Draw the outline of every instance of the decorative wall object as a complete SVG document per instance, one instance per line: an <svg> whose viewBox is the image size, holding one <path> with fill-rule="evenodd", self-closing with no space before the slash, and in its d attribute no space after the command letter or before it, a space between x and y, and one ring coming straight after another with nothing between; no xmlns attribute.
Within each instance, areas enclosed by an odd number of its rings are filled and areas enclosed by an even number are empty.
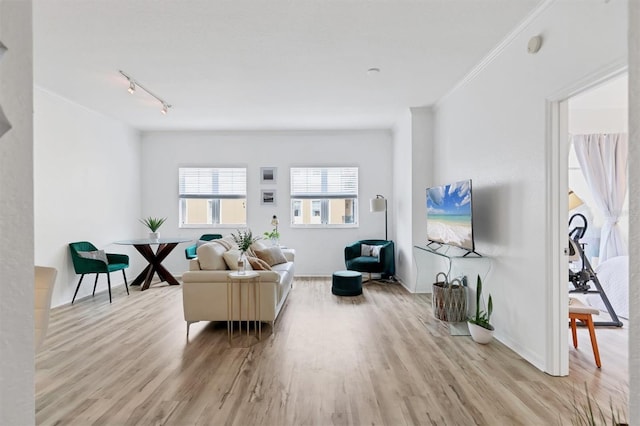
<svg viewBox="0 0 640 426"><path fill-rule="evenodd" d="M277 179L277 168L275 167L261 167L260 171L261 181L262 184L275 184Z"/></svg>
<svg viewBox="0 0 640 426"><path fill-rule="evenodd" d="M261 204L266 205L276 205L276 191L274 190L262 190L261 193Z"/></svg>

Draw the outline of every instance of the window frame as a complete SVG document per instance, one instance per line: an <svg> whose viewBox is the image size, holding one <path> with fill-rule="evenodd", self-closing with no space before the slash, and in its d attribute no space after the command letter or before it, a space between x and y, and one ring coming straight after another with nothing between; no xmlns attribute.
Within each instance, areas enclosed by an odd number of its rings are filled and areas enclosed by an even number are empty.
<svg viewBox="0 0 640 426"><path fill-rule="evenodd" d="M203 229L226 228L230 229L247 226L248 218L248 200L247 187L248 167L244 165L240 166L233 166L229 165L221 166L178 166L178 229ZM197 169L220 170L242 169L244 172L244 194L239 193L235 194L229 193L225 194L215 193L200 193L189 196L189 194L183 194L183 180L182 169ZM209 204L210 216L212 223L200 223L194 224L184 223L186 203L182 201L189 199L198 199L207 200ZM220 222L222 213L221 202L224 199L230 199L243 200L245 213L244 223L222 224Z"/></svg>
<svg viewBox="0 0 640 426"><path fill-rule="evenodd" d="M305 229L318 228L324 229L329 228L359 228L359 204L358 200L359 196L359 166L296 166L290 168L289 172L290 178L290 204L289 208L290 220L290 226L293 228L307 228ZM321 197L327 193L318 192L312 195L308 194L301 197L300 194L294 192L293 186L295 181L293 174L293 169L317 169L324 171L331 169L355 169L355 194L334 194L327 197ZM328 223L330 219L331 215L330 201L336 199L351 199L353 204L353 223L338 223L334 224ZM303 218L304 216L304 199L312 201L309 204L309 216L313 215L313 201L320 201L320 211L321 223L317 224L313 224L295 223L294 211L296 202L300 201L300 211ZM323 185L327 180L323 178Z"/></svg>

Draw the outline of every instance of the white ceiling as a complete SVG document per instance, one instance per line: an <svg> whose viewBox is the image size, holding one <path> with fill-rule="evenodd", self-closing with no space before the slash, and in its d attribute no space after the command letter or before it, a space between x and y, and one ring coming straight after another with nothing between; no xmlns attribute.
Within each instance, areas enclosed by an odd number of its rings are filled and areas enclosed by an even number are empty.
<svg viewBox="0 0 640 426"><path fill-rule="evenodd" d="M195 129L311 129L334 128L391 128L403 108L430 105L440 98L514 28L538 4L537 0L155 0L33 0L35 85L142 130ZM127 93L128 82L117 71L123 70L173 106L166 117L159 113L160 103L138 90L132 95ZM366 71L375 66L382 72L371 76Z"/></svg>

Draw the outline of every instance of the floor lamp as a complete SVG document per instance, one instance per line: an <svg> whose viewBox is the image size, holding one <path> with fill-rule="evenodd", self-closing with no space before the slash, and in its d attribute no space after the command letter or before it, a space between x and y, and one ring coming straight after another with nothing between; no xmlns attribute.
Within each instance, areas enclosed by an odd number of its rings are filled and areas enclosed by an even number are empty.
<svg viewBox="0 0 640 426"><path fill-rule="evenodd" d="M387 199L380 195L376 195L376 198L370 200L370 212L380 212L384 211L385 215L385 241L388 241L388 229L387 206Z"/></svg>

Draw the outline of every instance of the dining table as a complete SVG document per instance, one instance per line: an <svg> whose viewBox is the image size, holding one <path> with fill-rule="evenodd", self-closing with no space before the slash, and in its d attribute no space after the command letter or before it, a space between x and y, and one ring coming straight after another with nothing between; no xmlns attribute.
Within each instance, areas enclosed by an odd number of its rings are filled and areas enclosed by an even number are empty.
<svg viewBox="0 0 640 426"><path fill-rule="evenodd" d="M193 241L191 238L173 237L167 238L152 238L136 239L115 241L115 244L124 245L133 245L140 254L149 262L145 268L135 279L130 285L134 286L141 285L141 292L149 288L154 274L157 274L161 282L166 282L170 285L180 285L176 278L161 264L176 246L181 243ZM151 246L158 246L155 250Z"/></svg>

